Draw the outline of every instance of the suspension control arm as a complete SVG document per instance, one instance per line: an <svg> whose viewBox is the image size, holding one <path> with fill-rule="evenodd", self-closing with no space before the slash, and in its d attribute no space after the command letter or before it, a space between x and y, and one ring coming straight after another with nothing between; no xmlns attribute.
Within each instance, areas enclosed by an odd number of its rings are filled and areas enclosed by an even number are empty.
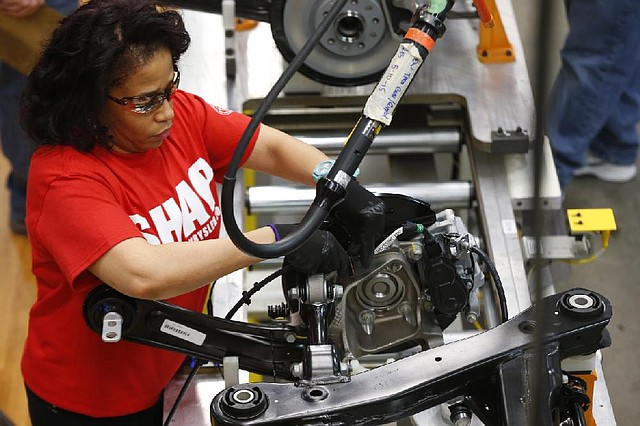
<svg viewBox="0 0 640 426"><path fill-rule="evenodd" d="M135 342L183 353L204 360L219 362L226 356L238 356L240 368L261 374L291 380L295 379L290 370L292 363L300 363L304 356L304 348L292 327L281 325L262 325L223 319L188 310L165 302L135 299L122 294L110 287L103 285L90 292L84 303L84 317L89 327L99 334L103 334L103 340L117 341L121 338ZM111 322L121 325L116 329L111 329L105 336L105 329L109 329Z"/></svg>

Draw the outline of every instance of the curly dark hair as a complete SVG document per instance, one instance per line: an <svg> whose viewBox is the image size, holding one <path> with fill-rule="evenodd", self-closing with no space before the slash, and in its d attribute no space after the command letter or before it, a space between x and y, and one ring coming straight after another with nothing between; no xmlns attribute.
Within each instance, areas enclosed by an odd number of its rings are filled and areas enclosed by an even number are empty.
<svg viewBox="0 0 640 426"><path fill-rule="evenodd" d="M153 1L129 0L92 0L61 21L60 25L54 32L27 80L21 102L21 123L36 145L68 145L82 151L91 151L96 144L108 147L112 145L107 128L100 124L98 118L111 87L119 85L133 70L143 65L159 50L166 49L170 52L175 65L190 43L190 38L179 13Z"/></svg>

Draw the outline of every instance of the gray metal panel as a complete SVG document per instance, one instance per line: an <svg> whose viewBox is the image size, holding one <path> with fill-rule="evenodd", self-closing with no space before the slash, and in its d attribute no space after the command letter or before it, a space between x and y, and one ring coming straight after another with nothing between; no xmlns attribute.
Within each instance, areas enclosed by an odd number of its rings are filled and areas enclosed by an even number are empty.
<svg viewBox="0 0 640 426"><path fill-rule="evenodd" d="M368 152L369 154L390 153L388 154L407 153L459 152L461 137L459 130L453 129L425 129L421 131L386 131L378 135ZM290 132L290 134L306 143L310 144L328 154L339 153L347 140L348 132L339 132L324 131L320 132L304 132L298 133Z"/></svg>

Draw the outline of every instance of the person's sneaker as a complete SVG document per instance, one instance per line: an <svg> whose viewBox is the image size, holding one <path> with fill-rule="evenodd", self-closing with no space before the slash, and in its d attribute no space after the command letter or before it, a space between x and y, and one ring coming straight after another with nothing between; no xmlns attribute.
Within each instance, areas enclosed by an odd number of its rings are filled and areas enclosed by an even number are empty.
<svg viewBox="0 0 640 426"><path fill-rule="evenodd" d="M574 176L593 176L603 181L620 183L630 181L635 178L637 172L637 168L635 164L627 165L619 165L607 162L594 156L592 153L587 153L586 164L582 167L574 171Z"/></svg>

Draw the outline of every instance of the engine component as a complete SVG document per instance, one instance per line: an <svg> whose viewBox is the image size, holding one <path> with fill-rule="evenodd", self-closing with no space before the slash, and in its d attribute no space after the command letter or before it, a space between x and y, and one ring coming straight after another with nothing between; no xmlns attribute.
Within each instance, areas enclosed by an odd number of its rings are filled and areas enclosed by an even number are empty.
<svg viewBox="0 0 640 426"><path fill-rule="evenodd" d="M405 252L421 250L415 242L407 242L392 248L383 253L376 255L369 271L361 271L351 283L345 287L343 298L336 307L333 321L330 328L330 335L343 354L343 360L359 359L366 355L385 353L395 354L409 346L418 346L423 350L443 344L442 329L438 326L432 311L424 309L422 287L414 270L414 266Z"/></svg>
<svg viewBox="0 0 640 426"><path fill-rule="evenodd" d="M355 276L336 283L336 274L307 276L292 270L282 276L283 291L289 310L284 320L292 326L303 326L302 334L307 334L311 344L324 344L328 341L335 345L337 360L349 366L355 359L360 365L374 366L389 359L395 359L444 344L443 331L463 312L465 321L470 317L475 323L481 316L478 293L485 283L484 274L470 249L476 246L474 235L469 234L462 220L450 208L435 214L425 202L407 197L385 194L383 198L387 209L385 218L387 237L379 244L372 262L368 269L356 264ZM349 233L337 222L329 222L328 227L344 245ZM401 223L400 217L416 220L420 225L409 222ZM306 378L314 376L312 370L306 370Z"/></svg>

